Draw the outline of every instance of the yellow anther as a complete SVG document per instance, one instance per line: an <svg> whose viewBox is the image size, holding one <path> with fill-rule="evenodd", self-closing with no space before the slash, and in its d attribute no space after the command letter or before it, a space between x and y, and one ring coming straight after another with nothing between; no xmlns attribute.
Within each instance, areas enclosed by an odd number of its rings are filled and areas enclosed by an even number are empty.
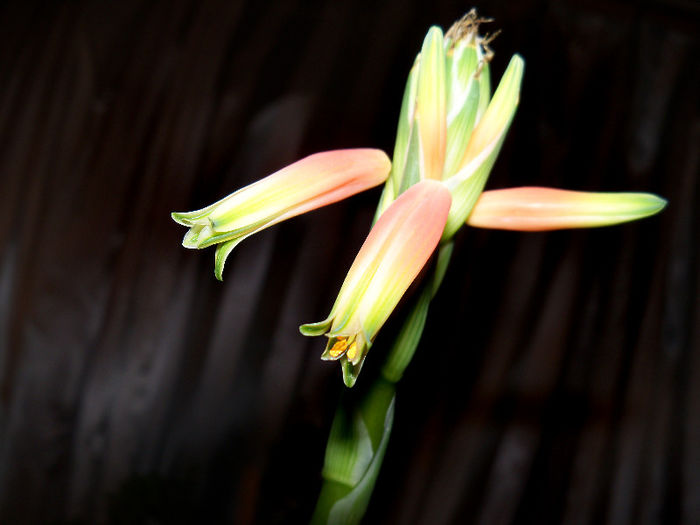
<svg viewBox="0 0 700 525"><path fill-rule="evenodd" d="M328 350L330 357L336 358L342 355L345 351L347 347L347 339L343 337L337 339L333 346Z"/></svg>
<svg viewBox="0 0 700 525"><path fill-rule="evenodd" d="M357 354L357 346L356 342L353 342L349 347L346 354L347 358L352 361L356 358Z"/></svg>

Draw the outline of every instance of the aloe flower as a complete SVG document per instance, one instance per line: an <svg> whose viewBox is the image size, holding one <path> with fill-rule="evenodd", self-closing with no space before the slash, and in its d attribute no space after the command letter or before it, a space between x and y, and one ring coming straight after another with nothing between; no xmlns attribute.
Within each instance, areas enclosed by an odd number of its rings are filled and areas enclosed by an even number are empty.
<svg viewBox="0 0 700 525"><path fill-rule="evenodd" d="M465 222L482 189L517 107L524 62L517 54L513 57L495 93L491 99L485 42L478 34L479 20L473 11L454 26L445 37L440 27L432 27L428 32L408 78L400 115L391 174L387 180L375 219L376 223L347 276L329 316L319 323L302 325L301 332L309 336L326 335L328 339L322 359L341 361L345 385L353 386L372 342L410 284L420 271L440 241L447 242Z"/></svg>
<svg viewBox="0 0 700 525"><path fill-rule="evenodd" d="M182 243L186 248L204 248L216 244L215 275L221 280L225 260L237 244L250 235L279 222L386 182L375 216L375 224L349 272L328 317L324 321L300 326L303 335L326 335L328 339L322 359L341 361L345 384L354 385L368 351L383 324L439 244L446 268L451 238L466 224L477 227L529 231L610 225L652 215L662 209L666 201L654 195L637 193L601 194L539 188L519 188L482 192L518 107L525 60L514 54L492 96L489 63L493 54L488 45L492 38L478 34L481 20L473 9L444 34L439 27L431 27L409 74L401 108L392 162L378 149L352 149L318 153L301 160L199 211L171 214L175 221L189 228ZM409 333L402 357L397 362L408 363L423 330L417 328ZM424 321L431 295L425 297L415 317Z"/></svg>
<svg viewBox="0 0 700 525"><path fill-rule="evenodd" d="M492 54L488 46L490 38L478 35L480 20L472 10L444 35L439 27L430 28L408 77L399 119L391 173L386 182L375 219L377 223L348 274L328 318L320 323L303 325L300 330L306 335L325 335L329 338L322 359L341 361L345 384L352 387L374 337L395 306L413 277L399 289L391 288L384 279L404 272L397 244L394 252L382 253L375 229L388 230L383 217L408 194L413 195L414 188L440 187L440 193L450 193L451 201L446 221L442 223L441 243L446 244L465 225L527 231L608 225L644 217L658 212L664 205L663 199L649 194L593 194L541 188L522 188L482 193L519 103L524 67L524 60L517 54L512 57L494 93L490 93L489 61ZM416 216L415 223L436 228L439 223L427 210L422 220ZM419 339L419 335L402 352L409 357ZM381 268L381 277L374 277L376 268ZM423 255L424 262L435 243ZM412 269L414 277L421 268L417 266ZM416 226L396 225L406 229ZM429 299L421 307L427 309Z"/></svg>
<svg viewBox="0 0 700 525"><path fill-rule="evenodd" d="M184 247L197 249L216 245L215 275L220 280L227 255L246 237L284 220L334 202L385 182L371 229L348 272L328 316L322 321L299 326L302 335L327 337L322 359L340 362L345 386L353 387L375 338L418 275L426 277L408 302L397 336L384 347L383 364L369 389L359 392L360 402L349 395L336 412L324 459L324 482L311 523L359 523L365 513L384 456L394 417L395 386L411 361L422 336L430 304L442 282L454 247L453 236L464 226L524 231L535 231L612 225L653 215L665 207L667 201L655 195L643 193L590 193L534 187L515 188L483 192L518 106L525 62L521 56L514 54L492 95L489 64L493 54L489 46L493 37L479 35L479 25L487 21L471 10L444 34L440 28L431 26L409 73L401 107L392 161L381 151L372 149L338 150L311 155L199 211L171 214L175 221L189 228L183 240ZM433 264L426 268L434 253Z"/></svg>
<svg viewBox="0 0 700 525"><path fill-rule="evenodd" d="M605 193L583 192L537 187L521 187L499 190L487 191L482 193L467 221L468 225L483 228L522 231L544 231L548 230L605 226L636 220L656 214L665 207L666 201L660 197L647 193Z"/></svg>
<svg viewBox="0 0 700 525"><path fill-rule="evenodd" d="M247 237L279 222L306 212L335 202L378 185L385 181L390 171L390 161L383 151L375 149L348 149L316 153L296 162L258 181L235 192L221 200L200 210L182 213L178 212L172 213L172 217L176 222L190 228L183 238L183 247L200 249L217 244L215 260L215 275L221 281L225 260L237 244Z"/></svg>
<svg viewBox="0 0 700 525"><path fill-rule="evenodd" d="M302 325L299 330L306 336L326 335L329 339L321 359L341 361L344 380L347 386L353 386L367 353L379 330L388 318L405 292L427 262L441 238L451 204L450 192L439 181L425 180L413 186L405 192L384 212L371 230L354 261L349 271L328 317L321 322Z"/></svg>

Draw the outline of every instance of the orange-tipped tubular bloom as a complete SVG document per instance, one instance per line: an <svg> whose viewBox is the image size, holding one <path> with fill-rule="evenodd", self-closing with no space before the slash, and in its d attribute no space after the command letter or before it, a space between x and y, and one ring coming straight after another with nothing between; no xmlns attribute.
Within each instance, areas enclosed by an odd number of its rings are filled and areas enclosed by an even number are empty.
<svg viewBox="0 0 700 525"><path fill-rule="evenodd" d="M313 154L231 194L218 202L197 211L171 214L176 222L190 228L183 240L183 247L200 249L217 244L215 272L217 278L221 280L225 260L237 244L247 237L279 222L306 212L335 202L378 185L385 181L391 169L391 164L385 153L376 149L346 149Z"/></svg>
<svg viewBox="0 0 700 525"><path fill-rule="evenodd" d="M660 197L647 193L612 193L584 192L538 187L520 187L507 189L488 191L482 193L467 221L468 225L477 227L519 231L538 231L605 226L636 220L656 214L665 207L666 201Z"/></svg>
<svg viewBox="0 0 700 525"><path fill-rule="evenodd" d="M377 334L405 292L427 262L440 240L451 205L450 191L440 181L424 180L413 186L399 196L380 217L368 235L349 271L328 317L324 321L300 326L300 331L307 336L326 335L329 339L322 359L341 361L346 386L353 386L368 350Z"/></svg>

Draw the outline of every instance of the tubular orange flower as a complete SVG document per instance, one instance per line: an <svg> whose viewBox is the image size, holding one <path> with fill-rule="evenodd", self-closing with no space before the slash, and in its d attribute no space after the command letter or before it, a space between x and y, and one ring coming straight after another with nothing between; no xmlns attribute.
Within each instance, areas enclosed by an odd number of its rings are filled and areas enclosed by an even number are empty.
<svg viewBox="0 0 700 525"><path fill-rule="evenodd" d="M482 193L467 221L468 225L477 227L521 231L541 231L561 229L606 226L635 220L656 214L665 207L666 201L660 197L647 193L616 193L584 192L538 187L520 187L500 190L488 191Z"/></svg>
<svg viewBox="0 0 700 525"><path fill-rule="evenodd" d="M196 211L183 213L172 213L172 217L176 222L190 228L183 239L183 247L200 249L217 244L215 274L220 280L226 258L237 244L250 235L289 218L340 200L380 184L386 180L392 166L385 153L376 149L348 149L316 153L294 163L244 188L205 208Z"/></svg>
<svg viewBox="0 0 700 525"><path fill-rule="evenodd" d="M451 205L450 191L439 181L424 180L413 186L399 196L380 217L366 239L350 269L329 315L324 321L302 325L299 330L306 336L328 335L328 342L322 358L329 360L341 360L344 380L349 387L354 384L368 350L377 334L405 292L431 256L441 237Z"/></svg>

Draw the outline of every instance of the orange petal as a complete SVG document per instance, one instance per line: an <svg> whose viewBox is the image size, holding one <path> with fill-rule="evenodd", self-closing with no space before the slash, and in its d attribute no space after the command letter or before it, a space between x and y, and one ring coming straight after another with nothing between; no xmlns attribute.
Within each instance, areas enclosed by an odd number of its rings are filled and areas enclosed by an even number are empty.
<svg viewBox="0 0 700 525"><path fill-rule="evenodd" d="M438 181L426 180L413 186L401 195L381 216L370 232L351 267L339 294L334 310L335 317L331 329L331 335L348 335L362 330L370 342L432 254L442 234L451 202L451 195L445 186Z"/></svg>

